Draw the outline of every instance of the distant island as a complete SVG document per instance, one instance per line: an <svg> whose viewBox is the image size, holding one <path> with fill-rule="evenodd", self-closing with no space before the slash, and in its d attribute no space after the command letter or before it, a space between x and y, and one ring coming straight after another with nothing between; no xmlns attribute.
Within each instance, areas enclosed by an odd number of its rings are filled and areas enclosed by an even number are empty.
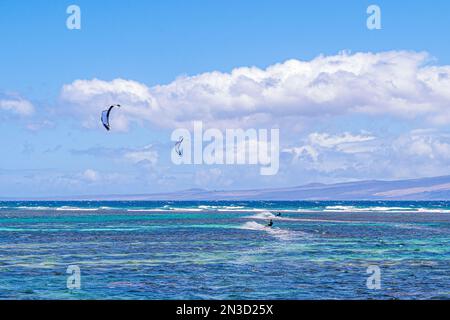
<svg viewBox="0 0 450 320"><path fill-rule="evenodd" d="M372 180L331 184L324 184L316 183L293 187L260 189L211 191L202 189L192 189L174 192L147 194L113 195L94 195L54 197L20 199L14 198L0 198L0 200L87 200L93 200L112 201L116 200L129 201L155 201L159 200L182 201L205 201L226 200L230 201L257 200L291 201L298 200L392 200L450 200L450 176L435 177L405 180L387 181Z"/></svg>

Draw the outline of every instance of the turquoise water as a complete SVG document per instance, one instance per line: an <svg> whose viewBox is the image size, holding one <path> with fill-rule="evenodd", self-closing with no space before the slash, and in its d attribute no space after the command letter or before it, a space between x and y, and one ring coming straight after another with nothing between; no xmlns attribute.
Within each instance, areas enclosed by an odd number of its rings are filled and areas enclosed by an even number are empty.
<svg viewBox="0 0 450 320"><path fill-rule="evenodd" d="M0 202L0 299L429 299L450 299L450 202L234 202L218 201L214 202ZM381 269L381 289L368 289L365 282L369 276L366 271L371 264ZM77 265L81 271L81 289L67 289L68 265ZM270 218L275 223L272 228L264 227Z"/></svg>

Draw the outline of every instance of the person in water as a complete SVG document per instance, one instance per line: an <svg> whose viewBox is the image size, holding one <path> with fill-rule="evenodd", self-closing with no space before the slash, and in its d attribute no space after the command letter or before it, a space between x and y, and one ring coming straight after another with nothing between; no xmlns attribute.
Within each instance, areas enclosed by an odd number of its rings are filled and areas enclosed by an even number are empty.
<svg viewBox="0 0 450 320"><path fill-rule="evenodd" d="M277 212L276 215L278 217L282 216L281 215L281 212Z"/></svg>
<svg viewBox="0 0 450 320"><path fill-rule="evenodd" d="M269 222L267 225L268 227L272 227L273 226L273 222L271 218Z"/></svg>

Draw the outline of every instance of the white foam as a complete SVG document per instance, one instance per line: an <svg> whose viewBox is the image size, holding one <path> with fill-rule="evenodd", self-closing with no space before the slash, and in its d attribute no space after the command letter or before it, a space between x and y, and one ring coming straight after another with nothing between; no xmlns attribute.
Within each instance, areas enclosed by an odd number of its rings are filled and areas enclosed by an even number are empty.
<svg viewBox="0 0 450 320"><path fill-rule="evenodd" d="M173 210L161 209L127 209L128 212L169 212Z"/></svg>
<svg viewBox="0 0 450 320"><path fill-rule="evenodd" d="M197 207L200 209L205 210L211 211L209 210L216 211L224 212L243 211L248 210L250 209L245 209L245 207L243 206L221 206L205 205L201 205ZM253 209L252 209L251 210L255 210Z"/></svg>
<svg viewBox="0 0 450 320"><path fill-rule="evenodd" d="M260 219L268 219L277 218L272 212L268 211L262 211L258 213L249 217L245 217L247 218Z"/></svg>
<svg viewBox="0 0 450 320"><path fill-rule="evenodd" d="M36 206L18 206L20 207L16 207L16 209L27 210L34 210L41 211L45 210L66 211L89 211L108 210L112 210L114 209L109 207L89 208L84 208L68 206L56 207Z"/></svg>
<svg viewBox="0 0 450 320"><path fill-rule="evenodd" d="M150 209L127 209L128 212L200 212L204 211L202 209L194 208L168 208L170 209L162 208L154 208Z"/></svg>
<svg viewBox="0 0 450 320"><path fill-rule="evenodd" d="M434 209L422 208L418 208L417 212L421 212L436 213L450 213L450 210L448 209Z"/></svg>
<svg viewBox="0 0 450 320"><path fill-rule="evenodd" d="M29 206L31 207L25 206L20 206L18 207L17 208L17 209L28 210L51 210L55 208L40 206Z"/></svg>
<svg viewBox="0 0 450 320"><path fill-rule="evenodd" d="M270 211L266 211L259 214L257 214L250 216L245 217L243 218L249 219L266 220L271 219L275 221L279 221L300 222L315 222L334 223L363 223L359 221L334 220L319 219L297 218L293 218L273 215Z"/></svg>
<svg viewBox="0 0 450 320"><path fill-rule="evenodd" d="M414 208L398 207L385 207L381 206L373 207L364 207L364 208L352 206L342 206L336 205L338 206L329 206L325 207L324 212L384 212L399 213L418 212L418 210Z"/></svg>
<svg viewBox="0 0 450 320"><path fill-rule="evenodd" d="M186 212L199 212L203 211L203 209L195 208L172 208L169 210L174 211L181 212L179 211Z"/></svg>
<svg viewBox="0 0 450 320"><path fill-rule="evenodd" d="M81 208L77 207L63 206L64 207L59 207L54 210L59 211L97 211L100 209L96 208Z"/></svg>
<svg viewBox="0 0 450 320"><path fill-rule="evenodd" d="M307 237L311 237L312 236L308 234L303 232L295 231L291 231L284 229L283 229L276 227L269 227L265 226L253 221L249 222L246 222L239 228L247 230L264 231L268 233L270 235L278 239L288 241L286 240L291 240L302 237L303 238Z"/></svg>
<svg viewBox="0 0 450 320"><path fill-rule="evenodd" d="M253 208L255 209L241 209L237 210L231 209L219 209L216 211L221 212L260 212L267 211L264 209L257 209Z"/></svg>
<svg viewBox="0 0 450 320"><path fill-rule="evenodd" d="M256 222L252 221L251 222L247 222L242 225L241 228L241 229L252 230L262 230L267 231L265 230L269 228L268 227L260 224Z"/></svg>
<svg viewBox="0 0 450 320"><path fill-rule="evenodd" d="M206 210L213 209L217 209L221 207L219 206L213 206L205 205L201 205L197 207L200 209L204 209Z"/></svg>

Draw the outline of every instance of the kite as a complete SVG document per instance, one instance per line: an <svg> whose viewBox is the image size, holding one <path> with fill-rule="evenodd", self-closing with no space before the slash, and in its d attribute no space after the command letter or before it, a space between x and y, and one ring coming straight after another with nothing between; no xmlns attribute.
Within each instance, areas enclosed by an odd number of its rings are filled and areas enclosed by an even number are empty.
<svg viewBox="0 0 450 320"><path fill-rule="evenodd" d="M175 147L175 152L181 157L183 154L183 148L182 150L181 145L184 139L183 137L180 137L178 141L176 142Z"/></svg>
<svg viewBox="0 0 450 320"><path fill-rule="evenodd" d="M120 107L122 106L118 104L110 106L106 111L105 109L102 113L101 120L104 127L109 131L111 127L110 126L109 119L111 111L114 107Z"/></svg>

